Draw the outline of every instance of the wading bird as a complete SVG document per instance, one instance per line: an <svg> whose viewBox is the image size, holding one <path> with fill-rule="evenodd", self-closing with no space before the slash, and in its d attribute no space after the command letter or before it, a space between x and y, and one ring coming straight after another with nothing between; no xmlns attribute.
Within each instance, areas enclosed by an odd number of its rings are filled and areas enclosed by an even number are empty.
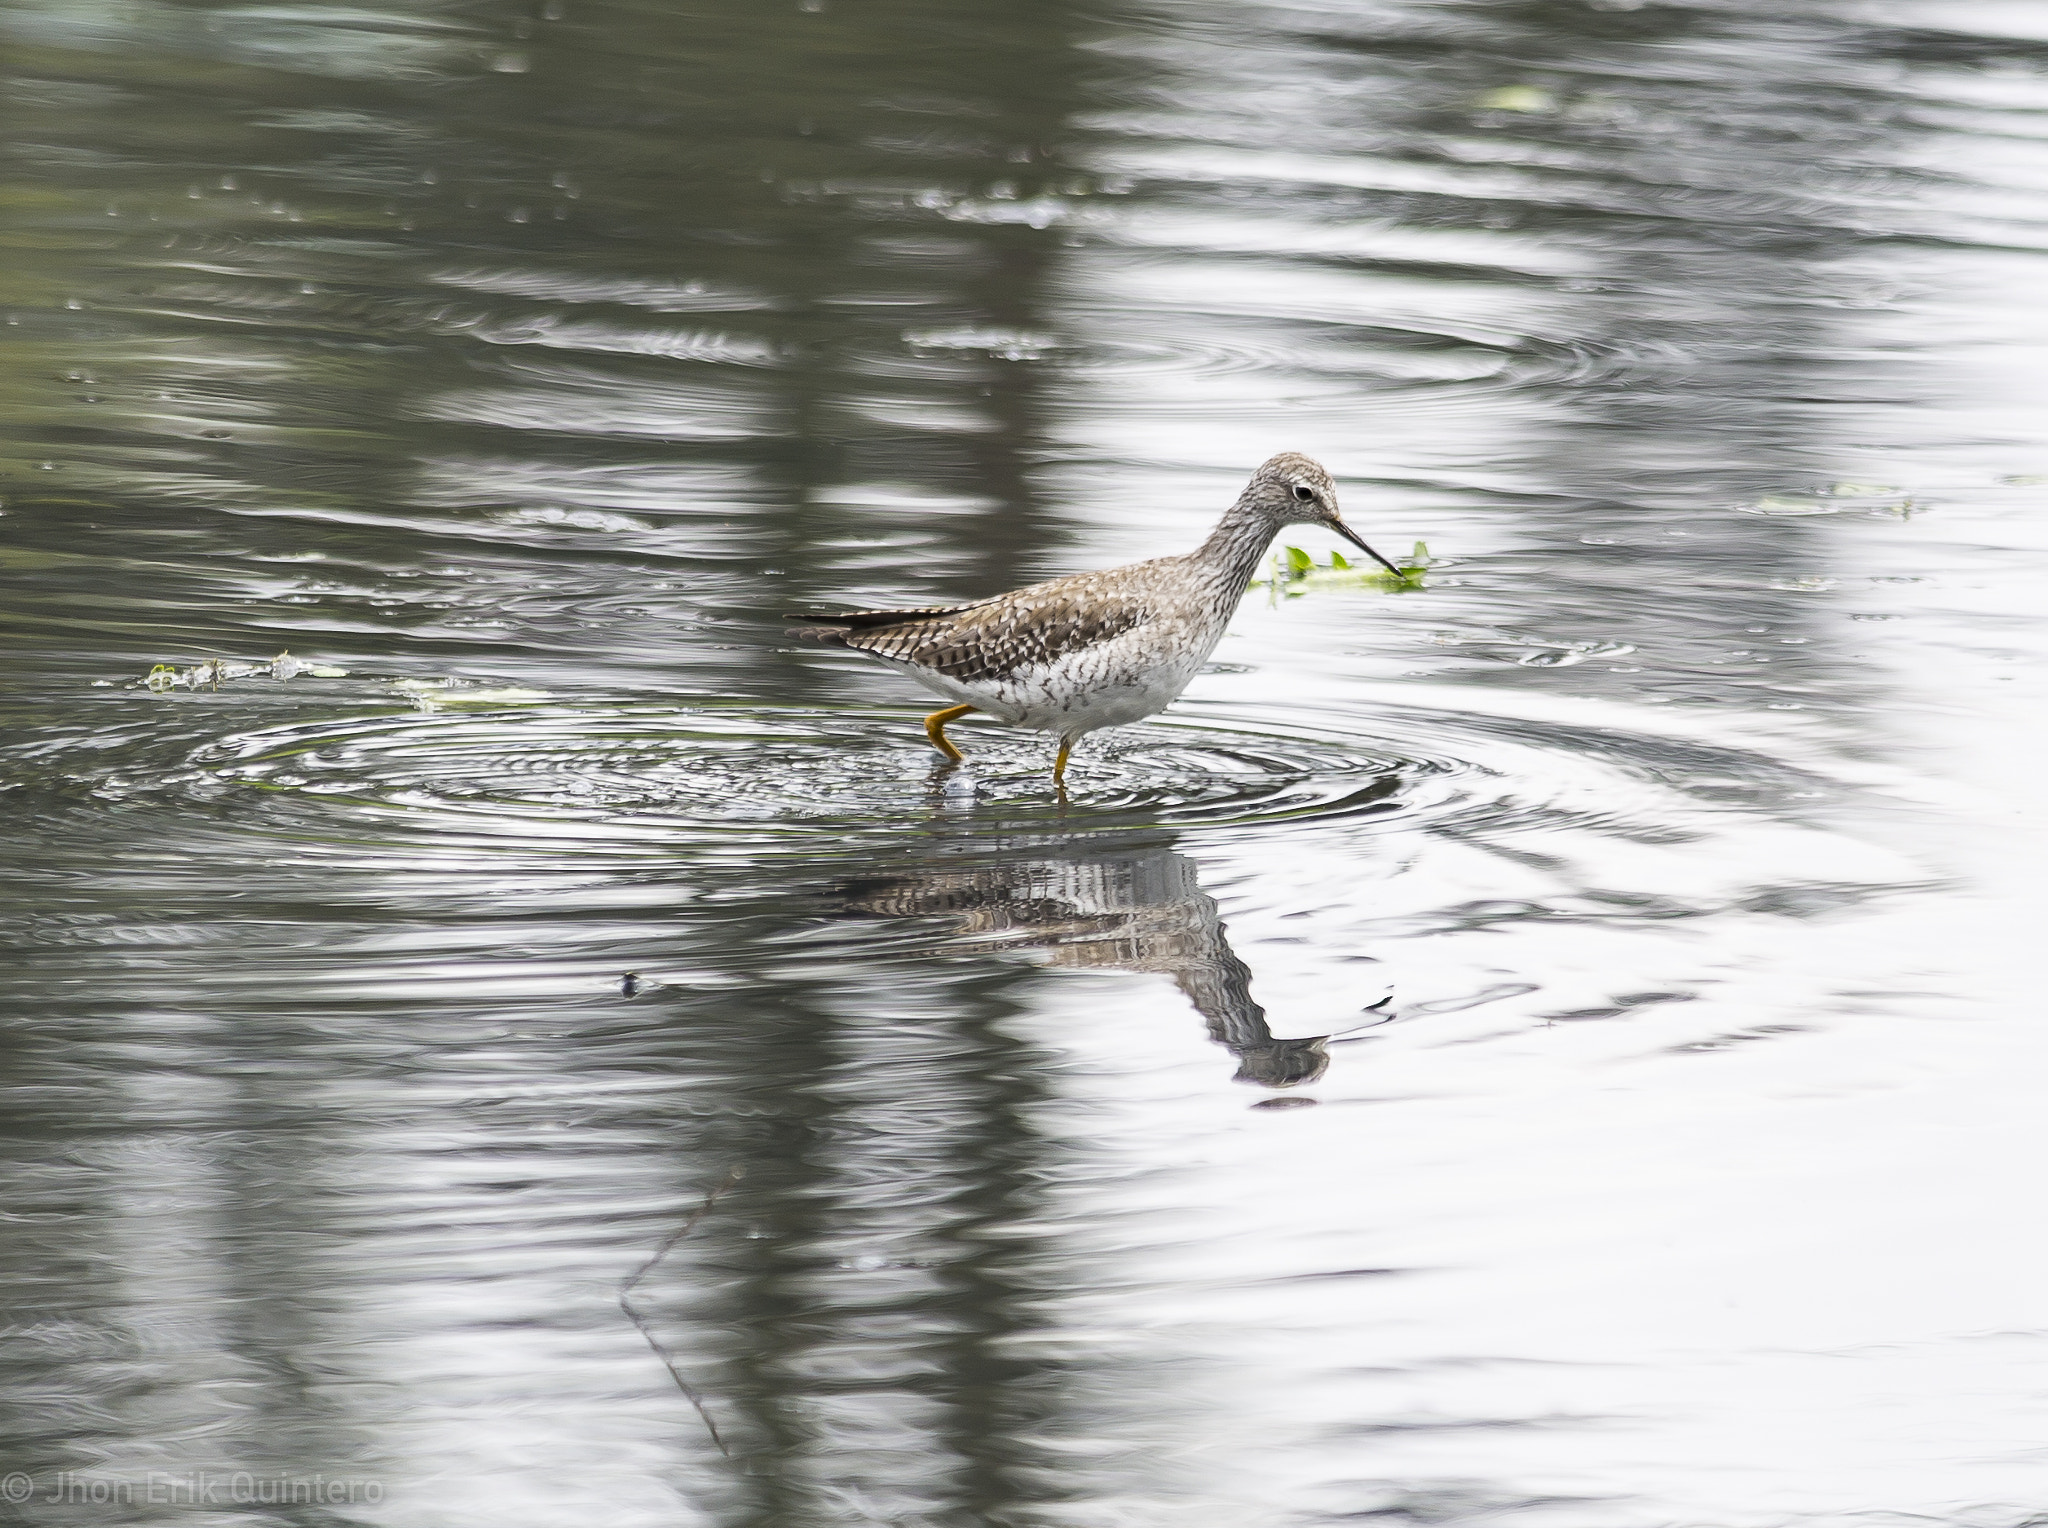
<svg viewBox="0 0 2048 1528"><path fill-rule="evenodd" d="M1053 579L970 604L944 608L790 615L807 623L790 634L872 654L954 704L925 717L926 735L950 761L964 758L943 730L952 721L977 710L1005 723L1059 738L1053 779L1060 788L1073 746L1083 734L1153 716L1177 698L1213 651L1275 536L1287 524L1308 523L1332 529L1398 576L1402 571L1366 544L1339 516L1334 481L1321 465L1302 454L1282 453L1263 463L1202 545L1188 553Z"/></svg>

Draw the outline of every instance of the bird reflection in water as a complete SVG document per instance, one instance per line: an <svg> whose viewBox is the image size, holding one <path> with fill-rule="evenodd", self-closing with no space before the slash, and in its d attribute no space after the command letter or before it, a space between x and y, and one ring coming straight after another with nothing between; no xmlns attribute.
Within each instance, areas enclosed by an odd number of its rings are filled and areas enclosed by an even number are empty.
<svg viewBox="0 0 2048 1528"><path fill-rule="evenodd" d="M1250 992L1251 970L1231 950L1215 903L1199 886L1195 862L1162 844L1068 845L1056 854L1032 844L1020 858L843 884L844 910L852 916L951 916L961 923L958 951L1038 950L1058 967L1162 973L1171 977L1205 1020L1211 1037L1238 1057L1236 1080L1285 1089L1318 1080L1327 1068L1326 1037L1276 1038Z"/></svg>

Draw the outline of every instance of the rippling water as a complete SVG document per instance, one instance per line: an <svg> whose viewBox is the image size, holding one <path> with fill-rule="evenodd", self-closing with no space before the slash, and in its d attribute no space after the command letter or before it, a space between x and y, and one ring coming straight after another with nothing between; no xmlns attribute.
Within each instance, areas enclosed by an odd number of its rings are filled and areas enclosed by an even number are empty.
<svg viewBox="0 0 2048 1528"><path fill-rule="evenodd" d="M7 135L0 298L0 575L9 654L0 760L12 957L0 973L2 1509L34 1522L849 1525L1503 1523L1520 1528L2039 1523L2048 1245L2032 1207L2045 1053L2033 1019L2048 334L2048 34L2032 6L1911 1L967 5L960 0L232 6L189 0L0 0ZM1255 588L1210 670L1161 718L1087 741L1060 802L1043 740L965 721L966 767L941 767L900 678L787 640L778 611L953 601L1194 543L1259 459L1292 448L1331 465L1349 518L1385 549L1428 544L1425 586L1393 595L1323 577Z"/></svg>

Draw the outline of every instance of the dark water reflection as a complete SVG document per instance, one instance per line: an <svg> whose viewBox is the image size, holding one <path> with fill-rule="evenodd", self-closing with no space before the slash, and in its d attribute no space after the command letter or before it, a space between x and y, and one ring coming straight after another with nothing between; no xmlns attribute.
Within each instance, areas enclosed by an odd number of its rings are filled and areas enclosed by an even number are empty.
<svg viewBox="0 0 2048 1528"><path fill-rule="evenodd" d="M2032 1521L2044 1272L2014 1168L2039 1154L2021 892L2038 630L2042 164L2048 49L2024 12L1914 4L968 5L949 0L266 7L0 0L7 163L0 287L0 615L9 639L0 776L10 957L0 974L2 1473L61 1499L0 1504L31 1522L978 1524L1441 1522L1597 1525ZM1036 741L964 724L969 770L938 769L896 678L784 642L778 610L951 600L1192 542L1255 461L1289 448L1329 462L1354 522L1439 559L1423 592L1260 591L1181 708L1085 748L1063 806ZM637 1289L639 1307L731 1445L725 1456L617 1304L619 1287L737 1167L745 1173ZM320 1506L177 1498L234 1473L354 1491Z"/></svg>
<svg viewBox="0 0 2048 1528"><path fill-rule="evenodd" d="M1056 858L1032 858L1032 845L1002 845L1003 858L967 869L938 869L896 879L850 883L843 891L848 912L883 917L944 916L957 922L962 953L1030 949L1060 968L1157 972L1169 975L1205 1021L1211 1037L1238 1057L1238 1079L1280 1089L1317 1080L1327 1067L1326 1036L1276 1039L1251 992L1251 971L1231 950L1214 901L1200 889L1196 863L1162 845L1119 845L1107 849L1068 844Z"/></svg>

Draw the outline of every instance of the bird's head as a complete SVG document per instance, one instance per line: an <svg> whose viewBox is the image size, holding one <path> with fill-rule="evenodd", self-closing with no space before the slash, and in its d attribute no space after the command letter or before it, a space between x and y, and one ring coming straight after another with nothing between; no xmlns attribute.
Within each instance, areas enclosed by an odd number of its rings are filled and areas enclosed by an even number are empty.
<svg viewBox="0 0 2048 1528"><path fill-rule="evenodd" d="M1398 577L1401 570L1366 544L1340 517L1334 480L1321 464L1304 455L1288 452L1271 457L1256 470L1239 501L1241 506L1255 509L1270 518L1276 530L1284 525L1306 523L1328 528L1366 553Z"/></svg>

